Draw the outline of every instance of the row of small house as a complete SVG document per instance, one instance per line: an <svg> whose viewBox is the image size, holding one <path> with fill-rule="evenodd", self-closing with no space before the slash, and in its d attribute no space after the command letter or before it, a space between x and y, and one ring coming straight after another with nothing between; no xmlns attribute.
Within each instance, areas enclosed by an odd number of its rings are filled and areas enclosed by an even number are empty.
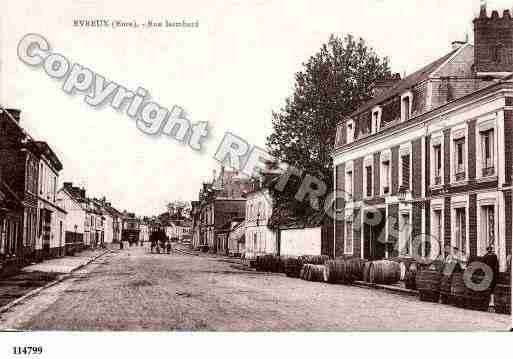
<svg viewBox="0 0 513 359"><path fill-rule="evenodd" d="M85 189L69 183L59 186L59 174L63 167L61 162L48 143L35 140L20 126L20 110L2 108L0 115L0 272L15 267L46 258L60 256L85 248L92 248L119 241L124 226L130 216L117 210L106 199L87 198Z"/></svg>
<svg viewBox="0 0 513 359"><path fill-rule="evenodd" d="M333 251L333 222L326 216L321 214L297 217L291 212L283 213L273 209L275 199L271 191L272 183L270 179L277 178L276 174L270 174L260 179L248 179L240 175L235 171L229 171L222 167L219 175L214 174L212 181L203 184L198 201L193 201L191 214L192 222L192 242L193 248L225 255L240 256L250 260L262 255L271 254L296 256L303 255L331 255Z"/></svg>

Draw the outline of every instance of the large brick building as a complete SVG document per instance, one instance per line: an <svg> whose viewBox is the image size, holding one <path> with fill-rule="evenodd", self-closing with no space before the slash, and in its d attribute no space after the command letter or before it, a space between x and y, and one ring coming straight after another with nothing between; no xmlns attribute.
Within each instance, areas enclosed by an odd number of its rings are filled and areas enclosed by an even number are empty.
<svg viewBox="0 0 513 359"><path fill-rule="evenodd" d="M19 255L23 257L23 261L29 261L35 258L36 254L36 241L38 233L38 183L40 155L40 150L33 139L20 127L20 111L13 109L2 109L0 116L0 170L3 174L3 179L7 185L21 202L23 209L23 217L22 240L19 249Z"/></svg>
<svg viewBox="0 0 513 359"><path fill-rule="evenodd" d="M222 240L217 235L225 225L235 218L245 218L246 200L243 196L249 189L249 181L235 171L227 171L222 166L219 175L214 174L212 181L209 183L204 183L199 195L199 203L195 204L193 215L195 218L194 225L191 229L193 234L197 232L196 237L193 241L194 246L208 246L209 250L215 252L227 252L228 248L227 242Z"/></svg>
<svg viewBox="0 0 513 359"><path fill-rule="evenodd" d="M437 60L403 79L397 76L377 84L374 98L338 124L335 148L333 153L336 189L346 193L344 198L337 201L337 210L340 216L335 225L335 256L352 255L370 259L411 255L418 252L416 239L429 234L441 247L448 245L468 255L483 255L488 245L493 244L499 257L501 268L505 269L507 256L511 254L512 230L513 111L513 21L509 11L487 15L486 8L482 8L479 17L474 20L475 44L455 42L451 51ZM426 248L420 248L420 254L428 254Z"/></svg>

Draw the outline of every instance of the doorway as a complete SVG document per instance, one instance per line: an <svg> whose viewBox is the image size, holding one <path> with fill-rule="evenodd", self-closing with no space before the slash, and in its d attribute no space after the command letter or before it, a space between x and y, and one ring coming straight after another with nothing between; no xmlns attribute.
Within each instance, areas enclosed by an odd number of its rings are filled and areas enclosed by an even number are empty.
<svg viewBox="0 0 513 359"><path fill-rule="evenodd" d="M386 258L386 237L385 233L386 227L386 213L385 208L379 208L365 211L364 224L364 258L370 260L378 260Z"/></svg>

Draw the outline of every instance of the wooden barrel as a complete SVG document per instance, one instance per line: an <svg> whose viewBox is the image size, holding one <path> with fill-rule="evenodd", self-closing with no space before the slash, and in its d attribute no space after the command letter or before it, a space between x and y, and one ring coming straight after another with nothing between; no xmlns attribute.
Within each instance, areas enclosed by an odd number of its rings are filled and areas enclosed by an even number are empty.
<svg viewBox="0 0 513 359"><path fill-rule="evenodd" d="M303 255L297 258L301 262L301 264L307 264L322 265L326 263L329 259L329 256L325 255Z"/></svg>
<svg viewBox="0 0 513 359"><path fill-rule="evenodd" d="M325 266L323 265L306 264L303 266L302 273L302 279L309 281L319 282L323 282L324 278Z"/></svg>
<svg viewBox="0 0 513 359"><path fill-rule="evenodd" d="M462 272L456 272L452 274L451 285L451 295L450 300L452 304L458 307L465 307L465 285Z"/></svg>
<svg viewBox="0 0 513 359"><path fill-rule="evenodd" d="M452 274L446 275L443 274L440 283L440 299L442 304L451 304L451 292Z"/></svg>
<svg viewBox="0 0 513 359"><path fill-rule="evenodd" d="M365 262L362 271L362 278L364 282L371 282L370 277L370 271L372 267L373 263L374 262L369 261L367 262Z"/></svg>
<svg viewBox="0 0 513 359"><path fill-rule="evenodd" d="M464 300L464 304L465 308L474 310L487 311L489 307L490 301L490 297L491 291L488 289L481 291L476 291L466 286L465 287Z"/></svg>
<svg viewBox="0 0 513 359"><path fill-rule="evenodd" d="M415 290L417 289L416 280L418 269L417 263L413 262L408 268L408 270L405 275L405 287L408 289Z"/></svg>
<svg viewBox="0 0 513 359"><path fill-rule="evenodd" d="M382 284L390 284L398 282L400 278L400 267L398 263L393 261L383 260L378 261L374 261L371 266L369 272L369 278L371 283Z"/></svg>
<svg viewBox="0 0 513 359"><path fill-rule="evenodd" d="M494 292L494 298L495 312L503 314L511 314L511 273L500 273L498 279Z"/></svg>
<svg viewBox="0 0 513 359"><path fill-rule="evenodd" d="M438 270L432 269L424 269L417 273L416 281L416 285L419 291L420 301L438 302L440 293L440 285L442 274Z"/></svg>
<svg viewBox="0 0 513 359"><path fill-rule="evenodd" d="M346 260L348 264L349 268L349 270L352 274L352 280L355 281L362 281L363 279L363 268L365 264L367 261L363 259L359 258L350 258Z"/></svg>
<svg viewBox="0 0 513 359"><path fill-rule="evenodd" d="M342 260L330 260L326 262L325 267L324 278L326 282L333 283L338 283L349 284L354 281L355 271L359 269L358 263L354 261L341 259Z"/></svg>
<svg viewBox="0 0 513 359"><path fill-rule="evenodd" d="M284 259L284 270L285 274L289 277L297 278L300 276L300 272L302 268L302 266L299 261L298 258L294 257L289 257Z"/></svg>

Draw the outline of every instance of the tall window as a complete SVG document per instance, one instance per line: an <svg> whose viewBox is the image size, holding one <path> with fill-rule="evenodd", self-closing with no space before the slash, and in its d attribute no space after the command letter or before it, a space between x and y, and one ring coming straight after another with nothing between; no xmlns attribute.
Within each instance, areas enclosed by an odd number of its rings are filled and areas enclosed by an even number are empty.
<svg viewBox="0 0 513 359"><path fill-rule="evenodd" d="M495 214L494 205L482 206L482 216L481 220L482 226L482 235L484 240L485 248L491 245L495 245Z"/></svg>
<svg viewBox="0 0 513 359"><path fill-rule="evenodd" d="M347 173L346 171L346 178L345 185L346 193L350 195L354 194L353 193L353 173L352 171L348 171Z"/></svg>
<svg viewBox="0 0 513 359"><path fill-rule="evenodd" d="M455 149L455 176L457 181L460 181L465 179L465 139L463 138L454 141Z"/></svg>
<svg viewBox="0 0 513 359"><path fill-rule="evenodd" d="M366 166L366 195L367 197L371 197L372 195L372 166Z"/></svg>
<svg viewBox="0 0 513 359"><path fill-rule="evenodd" d="M382 162L382 177L383 193L387 195L390 191L390 161L388 160Z"/></svg>
<svg viewBox="0 0 513 359"><path fill-rule="evenodd" d="M346 231L345 242L345 246L344 250L346 254L352 254L353 252L353 224L351 221L347 221L349 222L346 222Z"/></svg>
<svg viewBox="0 0 513 359"><path fill-rule="evenodd" d="M457 208L455 211L455 237L456 247L463 253L467 253L466 242L466 217L465 208Z"/></svg>
<svg viewBox="0 0 513 359"><path fill-rule="evenodd" d="M372 112L372 129L373 133L374 133L378 132L380 128L381 116L381 110L379 109L377 109Z"/></svg>
<svg viewBox="0 0 513 359"><path fill-rule="evenodd" d="M410 218L409 214L403 214L401 215L400 232L400 253L403 255L408 255L412 252L410 250L411 242L411 227Z"/></svg>
<svg viewBox="0 0 513 359"><path fill-rule="evenodd" d="M494 161L494 133L493 129L481 132L481 143L482 173L483 177L487 176L491 176L495 174Z"/></svg>
<svg viewBox="0 0 513 359"><path fill-rule="evenodd" d="M401 184L405 189L409 189L410 185L410 156L408 153L407 155L403 155L401 158L402 174L402 180Z"/></svg>
<svg viewBox="0 0 513 359"><path fill-rule="evenodd" d="M347 124L347 129L346 133L347 139L347 143L350 143L354 141L354 126L355 128L353 121L349 121Z"/></svg>
<svg viewBox="0 0 513 359"><path fill-rule="evenodd" d="M409 96L407 96L402 99L402 105L403 121L406 121L410 119L411 104L411 100Z"/></svg>
<svg viewBox="0 0 513 359"><path fill-rule="evenodd" d="M440 210L435 210L434 213L433 223L434 225L433 235L436 236L436 240L440 243L442 243L442 239L443 235L442 230L442 211Z"/></svg>
<svg viewBox="0 0 513 359"><path fill-rule="evenodd" d="M434 151L434 184L437 185L441 184L442 174L442 152L441 145L437 145L433 147Z"/></svg>

